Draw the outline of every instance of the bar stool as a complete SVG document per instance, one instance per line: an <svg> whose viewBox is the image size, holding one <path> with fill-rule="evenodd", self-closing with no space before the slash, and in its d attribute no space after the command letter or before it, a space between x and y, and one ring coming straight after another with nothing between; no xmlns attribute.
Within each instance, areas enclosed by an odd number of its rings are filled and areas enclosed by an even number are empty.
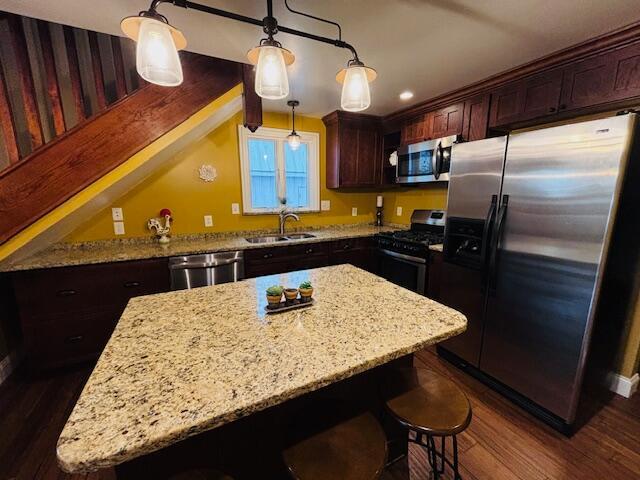
<svg viewBox="0 0 640 480"><path fill-rule="evenodd" d="M298 480L326 480L330 479L353 480L371 480L379 478L385 466L387 450L385 433L376 418L370 413L366 412L346 417L339 414L337 419L331 414L306 411L309 416L305 426L298 422L292 426L294 438L283 452L283 460L292 477Z"/></svg>
<svg viewBox="0 0 640 480"><path fill-rule="evenodd" d="M383 387L386 410L400 423L416 435L408 440L426 449L428 460L436 480L443 474L447 465L452 469L455 480L461 479L458 468L457 435L466 429L470 423L472 416L471 406L467 397L455 383L436 373L427 369L415 367L411 368L390 370L385 379ZM452 437L453 459L449 460L446 454L446 437ZM436 448L436 440L440 437L440 448Z"/></svg>

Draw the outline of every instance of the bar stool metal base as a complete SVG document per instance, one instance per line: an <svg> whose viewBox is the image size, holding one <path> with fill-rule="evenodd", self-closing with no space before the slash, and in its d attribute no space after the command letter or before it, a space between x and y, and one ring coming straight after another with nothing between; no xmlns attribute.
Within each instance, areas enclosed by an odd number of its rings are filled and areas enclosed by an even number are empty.
<svg viewBox="0 0 640 480"><path fill-rule="evenodd" d="M428 461L433 473L434 480L438 480L442 474L443 476L447 465L453 473L454 480L463 480L459 472L457 438L455 434L451 436L452 440L453 460L449 460L446 455L446 436L439 437L440 441L440 447L439 452L436 443L436 437L417 432L414 438L409 437L409 441L422 447L426 450Z"/></svg>

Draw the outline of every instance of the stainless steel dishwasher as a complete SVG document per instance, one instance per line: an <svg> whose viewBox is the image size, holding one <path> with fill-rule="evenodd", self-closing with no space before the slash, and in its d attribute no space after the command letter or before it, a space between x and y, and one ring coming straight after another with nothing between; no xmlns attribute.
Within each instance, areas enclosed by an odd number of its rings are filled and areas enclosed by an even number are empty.
<svg viewBox="0 0 640 480"><path fill-rule="evenodd" d="M244 279L244 259L242 251L226 252L183 256L169 258L169 265L172 290L188 289L236 281Z"/></svg>

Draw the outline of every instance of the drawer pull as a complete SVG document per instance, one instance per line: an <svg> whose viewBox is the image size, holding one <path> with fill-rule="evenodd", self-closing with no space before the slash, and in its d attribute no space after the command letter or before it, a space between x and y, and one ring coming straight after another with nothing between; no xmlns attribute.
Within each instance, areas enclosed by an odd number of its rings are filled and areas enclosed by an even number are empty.
<svg viewBox="0 0 640 480"><path fill-rule="evenodd" d="M314 249L313 251L313 248L308 248L305 253L308 254L313 253Z"/></svg>
<svg viewBox="0 0 640 480"><path fill-rule="evenodd" d="M57 292L57 295L60 297L67 297L71 296L76 295L77 292L76 291L72 289L67 289L69 290L62 290Z"/></svg>
<svg viewBox="0 0 640 480"><path fill-rule="evenodd" d="M263 258L267 259L272 257L274 255L270 254L265 254L264 253Z"/></svg>
<svg viewBox="0 0 640 480"><path fill-rule="evenodd" d="M84 339L84 336L82 335L77 335L75 336L71 336L66 338L65 341L67 343L78 343Z"/></svg>
<svg viewBox="0 0 640 480"><path fill-rule="evenodd" d="M130 281L132 282L128 282L124 283L124 287L127 288L139 287L141 284L140 282L134 281Z"/></svg>
<svg viewBox="0 0 640 480"><path fill-rule="evenodd" d="M346 244L343 246L343 250L347 250L351 248L351 245L350 244Z"/></svg>

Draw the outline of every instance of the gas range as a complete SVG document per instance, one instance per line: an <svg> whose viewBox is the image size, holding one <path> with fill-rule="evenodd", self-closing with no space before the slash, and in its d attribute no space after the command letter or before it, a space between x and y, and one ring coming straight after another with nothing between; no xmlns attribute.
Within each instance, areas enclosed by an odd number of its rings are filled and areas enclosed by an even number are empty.
<svg viewBox="0 0 640 480"><path fill-rule="evenodd" d="M378 236L378 242L379 248L422 258L427 258L429 254L429 246L443 243L444 237L444 229L446 214L444 211L436 210L415 210L412 215L411 220L411 226L409 230L399 231L381 232Z"/></svg>

